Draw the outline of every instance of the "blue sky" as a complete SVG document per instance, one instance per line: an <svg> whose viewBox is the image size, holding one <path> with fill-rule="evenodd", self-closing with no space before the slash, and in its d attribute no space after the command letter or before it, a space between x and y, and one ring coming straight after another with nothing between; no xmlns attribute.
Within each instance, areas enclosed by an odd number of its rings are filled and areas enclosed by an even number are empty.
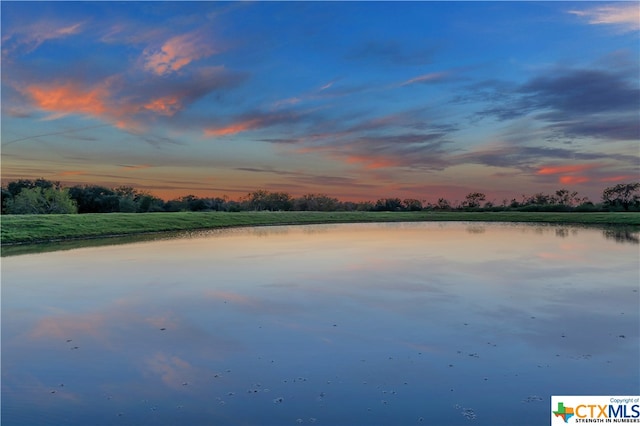
<svg viewBox="0 0 640 426"><path fill-rule="evenodd" d="M43 177L69 184L131 185L167 199L188 194L237 198L258 188L293 194L324 193L348 200L373 200L383 197L462 200L468 192L482 191L494 202L567 187L597 201L603 187L638 180L640 125L639 51L640 7L637 2L139 2L2 2L2 183L15 179Z"/></svg>

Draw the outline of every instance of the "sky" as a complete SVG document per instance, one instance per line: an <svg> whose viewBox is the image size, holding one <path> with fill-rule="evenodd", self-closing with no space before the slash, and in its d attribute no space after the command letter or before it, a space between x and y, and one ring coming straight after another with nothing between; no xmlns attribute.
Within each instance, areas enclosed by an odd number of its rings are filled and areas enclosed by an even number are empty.
<svg viewBox="0 0 640 426"><path fill-rule="evenodd" d="M494 202L565 188L598 202L604 187L640 180L640 2L1 2L1 172L3 184L21 178L44 178L68 184L130 185L166 200L186 195L240 197L258 189L289 192L293 196L320 192L343 200L360 201L387 197L410 198L434 202L439 198L462 201L469 192L483 192Z"/></svg>

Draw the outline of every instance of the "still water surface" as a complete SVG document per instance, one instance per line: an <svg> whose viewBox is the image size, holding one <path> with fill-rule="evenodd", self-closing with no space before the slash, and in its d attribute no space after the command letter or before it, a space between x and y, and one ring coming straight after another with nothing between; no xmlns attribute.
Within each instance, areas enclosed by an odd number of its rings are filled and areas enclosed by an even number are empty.
<svg viewBox="0 0 640 426"><path fill-rule="evenodd" d="M639 265L637 233L611 239L611 232L596 229L516 224L442 223L403 223L254 228L206 232L175 239L7 257L2 260L2 425L102 425L294 425L298 424L361 425L537 425L550 423L550 395L639 395Z"/></svg>

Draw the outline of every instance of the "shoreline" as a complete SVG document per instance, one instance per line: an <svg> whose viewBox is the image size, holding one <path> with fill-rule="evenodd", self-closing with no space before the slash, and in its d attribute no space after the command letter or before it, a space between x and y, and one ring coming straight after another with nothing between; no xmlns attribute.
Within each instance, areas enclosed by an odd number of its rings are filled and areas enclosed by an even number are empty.
<svg viewBox="0 0 640 426"><path fill-rule="evenodd" d="M115 213L72 215L3 215L1 219L1 246L6 247L99 239L104 239L189 231L198 231L239 227L308 225L319 224L389 222L418 222L433 221L540 223L563 225L587 225L601 227L630 227L632 231L640 231L640 212L592 213L565 212L561 213L545 212L444 212L420 211L418 212L240 212L236 213L222 212L133 213Z"/></svg>

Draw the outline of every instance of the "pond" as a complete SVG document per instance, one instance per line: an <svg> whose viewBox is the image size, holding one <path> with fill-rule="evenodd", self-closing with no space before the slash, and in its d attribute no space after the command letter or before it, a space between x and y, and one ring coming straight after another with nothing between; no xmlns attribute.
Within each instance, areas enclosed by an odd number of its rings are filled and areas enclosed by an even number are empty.
<svg viewBox="0 0 640 426"><path fill-rule="evenodd" d="M598 229L543 225L470 223L404 223L266 227L204 232L178 238L5 257L2 261L2 424L99 425L375 425L537 425L550 423L550 395L639 395L639 236Z"/></svg>

